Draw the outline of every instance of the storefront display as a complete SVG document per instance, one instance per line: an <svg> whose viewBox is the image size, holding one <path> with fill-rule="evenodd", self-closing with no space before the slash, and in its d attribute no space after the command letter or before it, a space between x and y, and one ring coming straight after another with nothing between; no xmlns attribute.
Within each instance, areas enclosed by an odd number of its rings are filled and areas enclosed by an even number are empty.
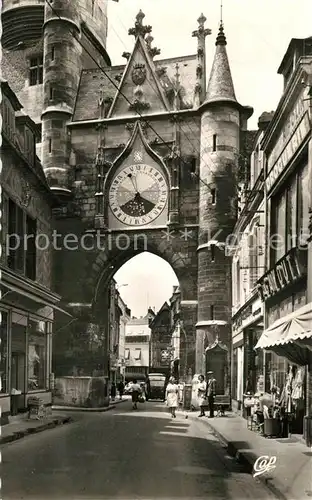
<svg viewBox="0 0 312 500"><path fill-rule="evenodd" d="M49 376L51 371L51 327L49 323L32 314L18 310L2 311L0 328L1 340L1 358L0 362L1 382L1 404L3 413L14 415L28 408L29 393L36 397L35 393L39 392L46 404L51 401Z"/></svg>
<svg viewBox="0 0 312 500"><path fill-rule="evenodd" d="M8 340L8 315L5 311L0 311L0 357L1 355L0 362L1 391L2 395L8 392L8 357L9 353L8 349L9 345Z"/></svg>

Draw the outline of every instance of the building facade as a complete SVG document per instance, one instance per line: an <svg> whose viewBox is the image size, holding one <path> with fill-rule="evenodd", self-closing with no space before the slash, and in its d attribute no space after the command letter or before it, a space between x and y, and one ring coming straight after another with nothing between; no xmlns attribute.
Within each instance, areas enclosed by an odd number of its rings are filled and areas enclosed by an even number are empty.
<svg viewBox="0 0 312 500"><path fill-rule="evenodd" d="M61 298L52 291L52 249L49 243L53 229L52 218L52 207L55 200L46 181L42 167L35 153L37 129L35 123L24 112L21 104L6 81L1 81L2 100L1 104L2 126L1 158L2 162L1 178L1 240L0 275L1 297L0 305L1 319L1 422L6 423L10 414L26 410L29 397L38 396L46 406L51 404L51 390L53 386L52 363L52 337L54 318L54 313Z"/></svg>
<svg viewBox="0 0 312 500"><path fill-rule="evenodd" d="M127 323L131 320L131 310L127 306L119 294L118 297L118 306L121 312L120 317L119 334L118 351L117 364L118 368L117 377L120 380L125 381L125 349L126 327Z"/></svg>
<svg viewBox="0 0 312 500"><path fill-rule="evenodd" d="M150 362L150 372L159 373L163 373L167 376L170 371L170 352L169 348L171 343L171 320L170 307L166 301L155 316L150 324L151 333L150 350L151 355Z"/></svg>
<svg viewBox="0 0 312 500"><path fill-rule="evenodd" d="M261 351L257 353L254 349L263 331L264 325L263 304L258 292L258 280L265 271L265 203L264 180L264 156L260 146L265 131L274 113L263 113L260 117L258 123L259 128L253 139L253 150L249 162L244 164L240 172L240 178L238 186L239 194L238 217L233 233L227 244L227 251L232 257L232 367L232 388L231 392L233 409L241 411L245 393L258 393L264 389L263 355Z"/></svg>
<svg viewBox="0 0 312 500"><path fill-rule="evenodd" d="M312 176L311 93L312 59L311 38L302 40L292 39L278 71L284 78L284 91L278 106L262 140L262 149L266 159L265 168L266 212L266 235L267 241L266 264L268 271L259 278L258 289L264 308L264 322L265 330L257 344L256 349L264 351L264 368L265 390L269 391L274 387L278 387L283 398L286 384L290 410L294 415L293 433L304 434L307 442L311 442L312 431L311 422L312 405L311 380L312 297L310 283L312 279L311 268L308 264L311 260L309 242L311 235L311 225L309 228L309 216L311 212Z"/></svg>
<svg viewBox="0 0 312 500"><path fill-rule="evenodd" d="M134 379L140 380L144 380L150 371L151 361L151 330L150 325L156 315L150 307L146 316L139 318L131 318L126 326L125 349L125 376L127 382Z"/></svg>
<svg viewBox="0 0 312 500"><path fill-rule="evenodd" d="M126 65L112 66L106 51L107 19L107 1L60 2L53 7L43 0L31 0L17 4L12 0L3 0L3 73L12 80L13 88L40 131L37 147L49 185L58 201L54 208L55 228L63 244L70 232L76 236L70 251L63 246L54 256L53 283L62 300L62 306L77 319L56 340L57 351L62 354L64 338L70 339L71 351L80 334L96 328L96 336L103 342L104 376L109 381L109 336L107 331L108 291L110 281L119 268L140 252L149 251L162 257L171 265L179 281L181 297L180 319L185 335L185 346L179 353L183 372L204 372L211 367L209 347L219 338L226 345L228 374L230 363L231 325L231 262L222 250L225 239L232 230L236 219L237 192L235 186L240 155L246 155L247 121L253 110L238 103L235 93L227 53L223 23L220 24L208 85L206 81L206 58L205 41L211 30L205 27L205 17L201 15L194 33L194 54L168 59L159 59L160 50L152 45L151 26L143 24L144 14L140 11L129 34L135 38L132 53L125 53ZM138 179L149 197L142 201L134 185ZM230 381L228 376L220 390L229 395ZM126 185L133 197L123 195ZM56 314L57 331L60 320Z"/></svg>

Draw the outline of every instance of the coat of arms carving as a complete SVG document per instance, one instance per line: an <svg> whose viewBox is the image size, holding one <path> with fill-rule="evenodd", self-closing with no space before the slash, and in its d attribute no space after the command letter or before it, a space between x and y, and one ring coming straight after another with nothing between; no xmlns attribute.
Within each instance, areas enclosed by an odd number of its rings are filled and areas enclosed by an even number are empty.
<svg viewBox="0 0 312 500"><path fill-rule="evenodd" d="M132 72L132 80L135 85L142 85L144 82L146 78L146 69L145 64L143 64L137 63L139 64L135 64L133 69Z"/></svg>

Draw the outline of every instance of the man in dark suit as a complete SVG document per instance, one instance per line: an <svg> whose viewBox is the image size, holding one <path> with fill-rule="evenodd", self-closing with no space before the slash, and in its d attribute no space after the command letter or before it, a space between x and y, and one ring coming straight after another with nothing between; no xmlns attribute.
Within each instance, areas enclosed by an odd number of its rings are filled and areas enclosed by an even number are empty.
<svg viewBox="0 0 312 500"><path fill-rule="evenodd" d="M216 389L216 380L213 376L213 372L212 371L208 371L207 376L207 394L209 410L210 413L209 418L213 418L214 416L214 404Z"/></svg>

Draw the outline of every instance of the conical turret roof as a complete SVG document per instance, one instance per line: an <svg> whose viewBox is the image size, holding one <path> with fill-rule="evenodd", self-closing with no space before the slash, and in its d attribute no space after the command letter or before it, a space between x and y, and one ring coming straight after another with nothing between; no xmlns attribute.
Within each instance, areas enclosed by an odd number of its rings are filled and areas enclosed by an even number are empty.
<svg viewBox="0 0 312 500"><path fill-rule="evenodd" d="M206 104L221 101L225 101L237 103L231 72L226 49L227 42L224 32L223 24L221 22L216 42L216 50L207 88L206 96L203 104Z"/></svg>

